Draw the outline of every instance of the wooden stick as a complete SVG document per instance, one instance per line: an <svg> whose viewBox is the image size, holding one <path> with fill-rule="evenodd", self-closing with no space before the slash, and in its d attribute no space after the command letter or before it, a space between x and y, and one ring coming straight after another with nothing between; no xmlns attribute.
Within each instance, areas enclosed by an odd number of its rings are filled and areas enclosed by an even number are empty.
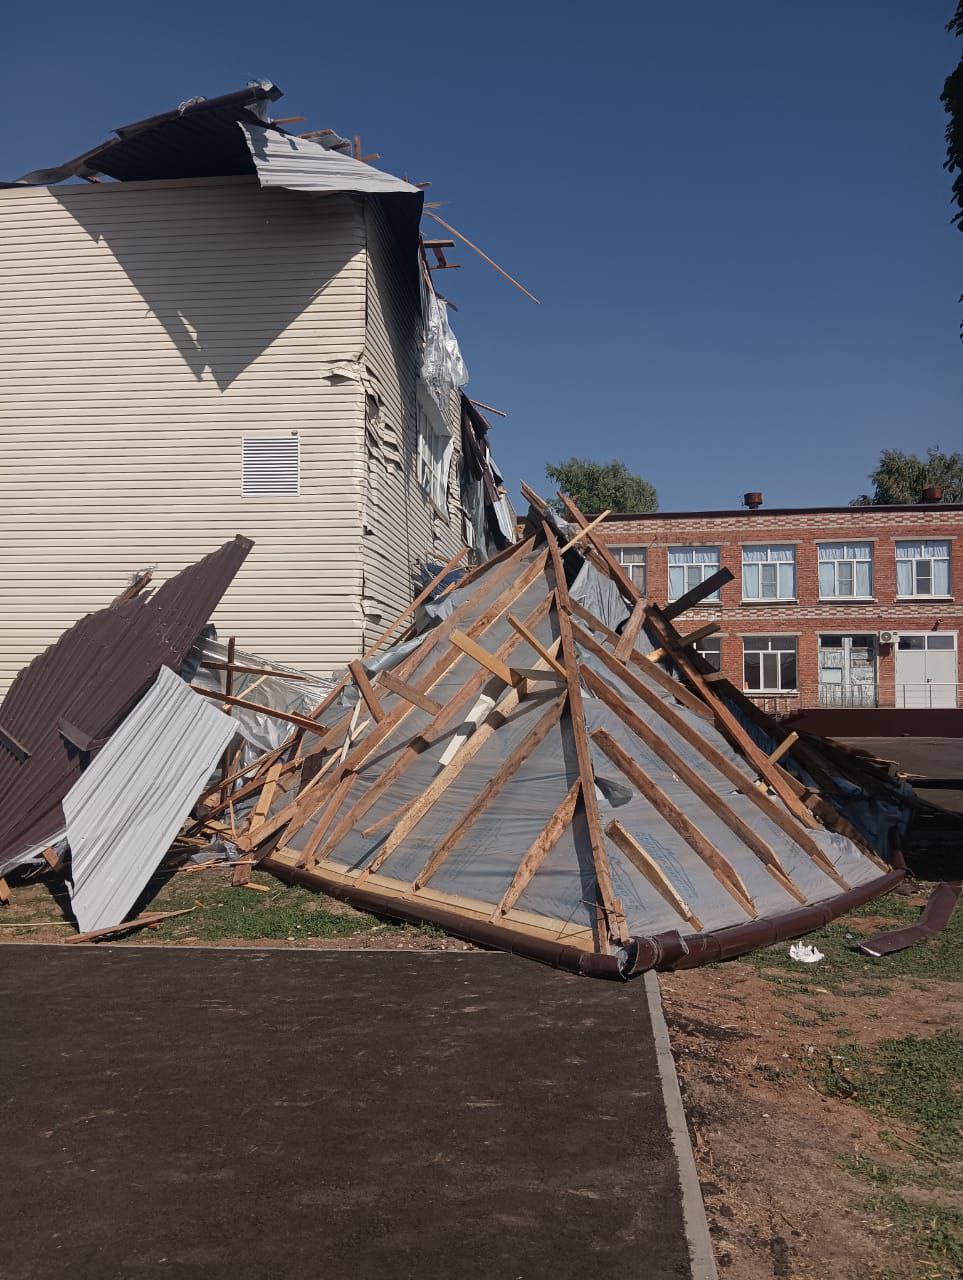
<svg viewBox="0 0 963 1280"><path fill-rule="evenodd" d="M582 798L595 868L599 906L604 914L609 935L626 943L630 937L623 906L615 893L596 796L591 751L585 722L575 645L570 618L563 607L558 607L557 617L569 696L568 706L578 762ZM561 554L547 522L543 522L555 579L556 598L559 605L565 605L569 600ZM608 954L611 945L609 937L601 927L598 931L600 947Z"/></svg>
<svg viewBox="0 0 963 1280"><path fill-rule="evenodd" d="M443 567L431 580L426 586L412 601L392 622L373 645L366 650L361 658L368 658L379 649L384 646L388 638L402 622L413 614L430 596L435 589L457 566L468 553L468 548L464 545Z"/></svg>
<svg viewBox="0 0 963 1280"><path fill-rule="evenodd" d="M662 611L663 617L670 621L698 604L710 595L732 580L734 576L730 570L723 568L692 588L682 596L666 605Z"/></svg>
<svg viewBox="0 0 963 1280"><path fill-rule="evenodd" d="M673 643L670 647L660 647L643 656L649 661L655 662L666 656L670 657L677 649L692 645L702 638L715 633L721 629L719 624L715 622L709 622L680 637L677 644Z"/></svg>
<svg viewBox="0 0 963 1280"><path fill-rule="evenodd" d="M591 735L611 761L616 765L656 811L684 840L749 917L755 919L757 914L749 892L735 870L704 834L631 757L603 730L597 730Z"/></svg>
<svg viewBox="0 0 963 1280"><path fill-rule="evenodd" d="M615 649L615 655L621 662L628 660L634 649L636 641L642 629L646 614L646 607L644 601L640 600L635 603L631 614L624 626Z"/></svg>
<svg viewBox="0 0 963 1280"><path fill-rule="evenodd" d="M225 803L229 800L231 789L226 780L231 769L232 751L231 746L229 742L222 755L221 764L221 779L220 800ZM227 666L225 680L225 695L231 695L233 691L233 667L236 644L236 639L233 635L228 638L227 647ZM222 706L223 711L228 712L227 706Z"/></svg>
<svg viewBox="0 0 963 1280"><path fill-rule="evenodd" d="M278 786L278 782L283 768L282 762L277 762L270 767L264 785L253 809L249 825L257 825L265 819L269 812Z"/></svg>
<svg viewBox="0 0 963 1280"><path fill-rule="evenodd" d="M9 887L5 878L0 877L0 905L4 906L9 905L11 895Z"/></svg>
<svg viewBox="0 0 963 1280"><path fill-rule="evenodd" d="M626 828L618 820L611 820L605 829L606 834L663 899L697 931L701 931L703 924L678 892L662 868Z"/></svg>
<svg viewBox="0 0 963 1280"><path fill-rule="evenodd" d="M510 667L495 655L491 653L460 630L456 629L451 632L450 640L463 652L504 682L508 687L518 683L518 679Z"/></svg>
<svg viewBox="0 0 963 1280"><path fill-rule="evenodd" d="M310 861L315 860L316 852L330 826L331 822L341 807L352 787L357 774L346 774L341 779L331 796L328 805L318 819L298 859L297 866L307 866Z"/></svg>
<svg viewBox="0 0 963 1280"><path fill-rule="evenodd" d="M550 668L564 679L566 675L565 669L557 660L538 640L526 626L525 624L509 613L506 619L512 627L533 650Z"/></svg>
<svg viewBox="0 0 963 1280"><path fill-rule="evenodd" d="M442 704L427 695L420 692L409 684L393 676L390 671L381 671L377 678L382 687L433 715L437 715L442 709Z"/></svg>
<svg viewBox="0 0 963 1280"><path fill-rule="evenodd" d="M355 660L349 663L349 669L362 698L376 723L382 722L385 718L385 712L376 694L360 661Z"/></svg>
<svg viewBox="0 0 963 1280"><path fill-rule="evenodd" d="M460 841L477 818L516 772L521 765L559 723L568 695L564 695L553 702L547 711L516 747L467 808L457 819L439 844L433 851L411 884L416 892L429 881Z"/></svg>
<svg viewBox="0 0 963 1280"><path fill-rule="evenodd" d="M612 554L607 545L591 531L587 535L590 542L600 555L624 597L633 605L644 597L638 588ZM560 492L559 497L568 513L576 523L586 529L589 522L571 498Z"/></svg>
<svg viewBox="0 0 963 1280"><path fill-rule="evenodd" d="M168 912L157 912L141 915L131 920L112 926L74 935L64 940L65 945L92 941L108 936L126 932L143 927L149 927L162 921L193 912L195 908L192 907Z"/></svg>
<svg viewBox="0 0 963 1280"><path fill-rule="evenodd" d="M573 537L560 548L560 551L563 555L571 549L587 535L612 512L610 508L598 516L588 524L583 525Z"/></svg>
<svg viewBox="0 0 963 1280"><path fill-rule="evenodd" d="M581 779L573 783L562 802L527 851L512 880L492 914L491 919L495 920L511 910L565 830L573 821L581 790Z"/></svg>
<svg viewBox="0 0 963 1280"><path fill-rule="evenodd" d="M768 755L769 762L774 764L784 756L798 740L798 733L792 732L785 737L776 749Z"/></svg>
<svg viewBox="0 0 963 1280"><path fill-rule="evenodd" d="M447 231L472 249L500 274L535 303L539 305L539 299L528 290L475 244L436 214L429 210L425 210L425 216L430 217L441 225Z"/></svg>
<svg viewBox="0 0 963 1280"><path fill-rule="evenodd" d="M206 660L199 665L204 669L223 670L231 674L252 674L262 677L273 677L295 681L305 681L312 678L308 675L289 672L277 669L240 664L232 661ZM228 688L227 692L232 692Z"/></svg>
<svg viewBox="0 0 963 1280"><path fill-rule="evenodd" d="M324 728L308 717L278 710L261 704L250 702L244 698L228 696L217 691L191 686L194 692L225 703L231 706L241 707L277 719L293 724L308 732L324 736L325 732Z"/></svg>

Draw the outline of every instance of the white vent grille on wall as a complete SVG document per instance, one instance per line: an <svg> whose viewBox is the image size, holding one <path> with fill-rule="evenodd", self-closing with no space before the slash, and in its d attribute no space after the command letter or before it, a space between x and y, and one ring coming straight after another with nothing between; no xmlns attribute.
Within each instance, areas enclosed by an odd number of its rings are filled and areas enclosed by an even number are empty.
<svg viewBox="0 0 963 1280"><path fill-rule="evenodd" d="M300 492L300 439L297 435L272 437L244 437L242 445L242 496L260 498L298 496Z"/></svg>

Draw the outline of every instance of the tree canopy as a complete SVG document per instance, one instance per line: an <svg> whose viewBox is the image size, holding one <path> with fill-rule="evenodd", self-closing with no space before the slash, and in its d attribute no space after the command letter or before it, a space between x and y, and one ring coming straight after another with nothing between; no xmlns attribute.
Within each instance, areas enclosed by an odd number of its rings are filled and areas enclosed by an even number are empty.
<svg viewBox="0 0 963 1280"><path fill-rule="evenodd" d="M946 79L941 96L941 101L949 118L946 128L947 157L944 166L952 174L957 174L953 183L953 198L959 210L952 219L963 231L963 56L959 63ZM959 0L957 9L947 26L947 30L963 38L963 0Z"/></svg>
<svg viewBox="0 0 963 1280"><path fill-rule="evenodd" d="M607 463L574 457L546 467L546 475L586 513L600 513L606 510L625 512L653 512L658 510L658 499L655 487L640 476L629 471L624 462L614 459Z"/></svg>
<svg viewBox="0 0 963 1280"><path fill-rule="evenodd" d="M933 446L928 449L926 459L895 449L883 449L876 467L869 475L875 487L872 495L865 494L853 499L851 505L908 504L921 502L923 487L938 485L942 487L944 501L963 502L963 454L957 453L948 454Z"/></svg>

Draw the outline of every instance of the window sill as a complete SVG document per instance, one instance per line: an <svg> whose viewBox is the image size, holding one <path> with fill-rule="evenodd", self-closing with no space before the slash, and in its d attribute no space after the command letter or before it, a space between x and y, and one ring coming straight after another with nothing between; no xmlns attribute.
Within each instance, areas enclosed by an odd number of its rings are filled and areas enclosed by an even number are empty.
<svg viewBox="0 0 963 1280"><path fill-rule="evenodd" d="M832 603L855 604L863 603L868 604L875 604L880 603L876 597L847 597L841 596L825 597L819 596L819 603Z"/></svg>
<svg viewBox="0 0 963 1280"><path fill-rule="evenodd" d="M791 606L798 605L799 601L798 598L770 598L766 599L752 598L744 598L739 602L743 606L747 606L751 607L781 605Z"/></svg>
<svg viewBox="0 0 963 1280"><path fill-rule="evenodd" d="M897 595L894 599L899 603L915 602L930 603L953 603L955 598L951 595Z"/></svg>

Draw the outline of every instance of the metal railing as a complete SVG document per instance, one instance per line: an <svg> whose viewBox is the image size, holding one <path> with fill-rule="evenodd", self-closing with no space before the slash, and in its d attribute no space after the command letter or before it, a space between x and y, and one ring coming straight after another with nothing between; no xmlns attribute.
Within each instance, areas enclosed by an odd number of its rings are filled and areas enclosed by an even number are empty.
<svg viewBox="0 0 963 1280"><path fill-rule="evenodd" d="M819 684L819 706L824 707L874 707L878 706L877 686L873 684L863 684L846 687L842 685Z"/></svg>
<svg viewBox="0 0 963 1280"><path fill-rule="evenodd" d="M897 683L895 687L895 705L900 708L952 708L960 706L961 684L953 682L927 682L907 684Z"/></svg>

